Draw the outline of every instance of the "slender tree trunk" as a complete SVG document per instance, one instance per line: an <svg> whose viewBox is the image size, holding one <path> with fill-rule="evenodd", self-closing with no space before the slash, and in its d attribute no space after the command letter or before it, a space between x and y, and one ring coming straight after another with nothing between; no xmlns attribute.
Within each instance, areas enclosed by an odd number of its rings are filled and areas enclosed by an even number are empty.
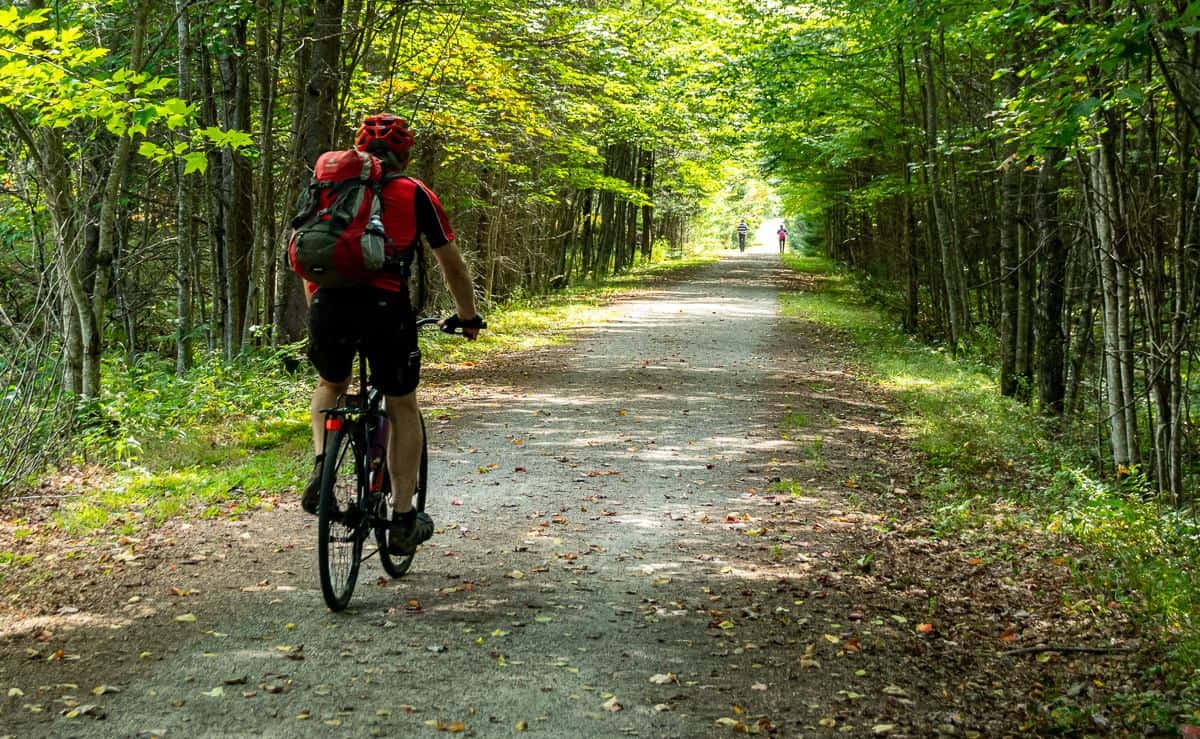
<svg viewBox="0 0 1200 739"><path fill-rule="evenodd" d="M1113 231L1113 206L1103 151L1099 148L1091 154L1091 189L1094 200L1089 205L1094 223L1103 308L1104 358L1106 410L1113 461L1120 470L1131 464L1130 439L1126 425L1124 408L1125 398L1123 374L1121 370L1121 348L1119 340L1119 299L1117 261L1115 239Z"/></svg>
<svg viewBox="0 0 1200 739"><path fill-rule="evenodd" d="M652 229L654 214L654 178L655 152L652 148L645 151L642 158L642 189L651 202L643 205L641 215L641 244L643 261L649 262L653 257Z"/></svg>
<svg viewBox="0 0 1200 739"><path fill-rule="evenodd" d="M1009 147L1001 177L1000 240L1000 296L1001 312L999 334L1000 352L1000 392L1005 396L1014 397L1018 390L1017 347L1018 341L1018 272L1020 268L1019 239L1019 218L1021 194L1021 170L1023 163L1017 159L1015 147Z"/></svg>
<svg viewBox="0 0 1200 739"><path fill-rule="evenodd" d="M253 316L246 314L249 292L251 255L254 238L253 177L249 158L226 147L222 152L222 178L220 184L224 204L224 228L227 283L223 345L227 358L231 359L240 352L242 336ZM247 61L247 20L238 19L228 39L229 50L217 60L220 72L224 122L228 129L248 132L250 128L250 91Z"/></svg>
<svg viewBox="0 0 1200 739"><path fill-rule="evenodd" d="M1041 267L1037 319L1037 379L1040 410L1047 415L1062 416L1064 409L1065 387L1064 357L1066 338L1063 322L1067 257L1067 247L1060 231L1058 205L1060 181L1059 165L1064 157L1064 150L1056 148L1048 151L1039 173L1035 210L1038 233L1038 250Z"/></svg>
<svg viewBox="0 0 1200 739"><path fill-rule="evenodd" d="M191 368L193 359L192 336L192 252L195 247L194 230L194 193L193 180L184 174L185 164L182 159L177 159L175 164L177 208L175 273L176 291L176 374L181 376ZM192 95L191 84L192 50L189 10L190 0L175 0L177 19L177 88L180 99L189 100Z"/></svg>
<svg viewBox="0 0 1200 739"><path fill-rule="evenodd" d="M912 154L907 131L908 120L907 101L907 70L904 47L901 43L897 48L898 97L901 150L900 162L904 186L901 198L901 207L902 213L900 234L906 282L906 298L903 319L903 330L908 333L914 333L918 330L919 304L918 268L914 234L914 221L911 188L912 188L912 173L909 165L912 160Z"/></svg>
<svg viewBox="0 0 1200 739"><path fill-rule="evenodd" d="M962 276L956 253L957 245L953 243L953 230L944 200L943 186L938 154L938 99L935 72L932 62L931 41L927 38L922 46L922 52L925 94L926 163L929 177L929 191L930 205L936 230L936 243L941 253L943 285L945 293L951 343L956 352L960 342L966 341L965 307L961 302L963 291L961 287Z"/></svg>

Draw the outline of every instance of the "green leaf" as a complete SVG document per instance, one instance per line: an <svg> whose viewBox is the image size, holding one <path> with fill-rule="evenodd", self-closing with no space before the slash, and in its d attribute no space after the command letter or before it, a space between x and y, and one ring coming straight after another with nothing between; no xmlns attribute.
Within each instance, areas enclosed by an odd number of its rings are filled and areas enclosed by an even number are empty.
<svg viewBox="0 0 1200 739"><path fill-rule="evenodd" d="M193 152L184 156L185 165L184 174L190 174L194 172L206 173L208 161L206 153L200 152Z"/></svg>

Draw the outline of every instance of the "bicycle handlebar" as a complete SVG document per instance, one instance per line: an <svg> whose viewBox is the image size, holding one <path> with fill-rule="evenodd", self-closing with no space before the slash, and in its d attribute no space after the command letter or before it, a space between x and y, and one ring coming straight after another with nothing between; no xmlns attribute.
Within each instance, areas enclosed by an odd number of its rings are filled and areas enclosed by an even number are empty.
<svg viewBox="0 0 1200 739"><path fill-rule="evenodd" d="M445 319L434 317L429 317L418 319L416 323L416 328L421 328L433 325L437 326L446 333L462 335L463 326L458 322L450 321L451 318L457 317L453 314ZM480 319L477 326L467 326L482 329L488 328L486 321ZM443 326L438 326L443 320L447 321L447 325Z"/></svg>

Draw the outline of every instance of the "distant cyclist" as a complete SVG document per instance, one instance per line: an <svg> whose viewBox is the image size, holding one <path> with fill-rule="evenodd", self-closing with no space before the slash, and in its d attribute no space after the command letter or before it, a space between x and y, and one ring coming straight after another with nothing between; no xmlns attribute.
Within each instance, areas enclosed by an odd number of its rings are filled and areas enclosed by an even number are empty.
<svg viewBox="0 0 1200 739"><path fill-rule="evenodd" d="M315 461L300 504L307 513L317 514L324 452L324 409L334 406L350 384L356 339L363 340L373 383L385 393L390 432L386 460L391 473L393 516L388 535L388 549L391 554L408 555L433 535L434 526L429 514L415 511L412 504L422 446L422 431L415 391L419 381L421 357L417 342L417 330L405 277L382 271L365 285L345 288L321 288L309 283L309 357L321 376L310 402ZM381 218L388 240L402 254L421 248L421 237L432 249L456 308L456 314L443 322L446 327L459 328L467 339L475 339L483 322L477 313L470 270L454 242L454 233L436 195L419 180L402 174L409 163L414 138L405 120L388 113L366 117L359 129L354 147L381 160L383 171Z"/></svg>
<svg viewBox="0 0 1200 739"><path fill-rule="evenodd" d="M779 249L780 255L785 252L786 243L788 232L784 223L781 223L777 232L778 237Z"/></svg>
<svg viewBox="0 0 1200 739"><path fill-rule="evenodd" d="M746 240L749 227L746 221L742 219L737 226L738 242L740 252L744 252L746 247Z"/></svg>

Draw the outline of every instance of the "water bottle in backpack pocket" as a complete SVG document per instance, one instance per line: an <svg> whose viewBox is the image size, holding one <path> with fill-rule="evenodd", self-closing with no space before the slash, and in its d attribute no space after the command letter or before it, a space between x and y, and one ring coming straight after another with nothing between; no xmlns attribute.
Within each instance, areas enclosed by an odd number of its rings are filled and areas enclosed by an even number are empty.
<svg viewBox="0 0 1200 739"><path fill-rule="evenodd" d="M378 159L363 152L348 150L326 152L318 158L311 183L298 200L296 214L292 221L293 232L287 250L288 266L304 279L321 287L347 287L364 283L385 264L387 239L380 216L382 204L380 194L383 180L382 165Z"/></svg>

